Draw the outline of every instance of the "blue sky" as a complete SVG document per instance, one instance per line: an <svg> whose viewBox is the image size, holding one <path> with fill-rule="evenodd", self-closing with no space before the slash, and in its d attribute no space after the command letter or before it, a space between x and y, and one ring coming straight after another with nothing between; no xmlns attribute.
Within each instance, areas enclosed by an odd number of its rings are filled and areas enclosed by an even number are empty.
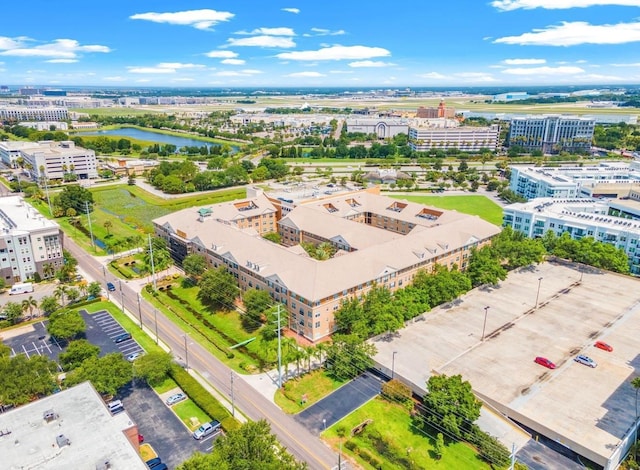
<svg viewBox="0 0 640 470"><path fill-rule="evenodd" d="M405 0L400 3L366 0L224 0L216 1L112 0L108 3L66 0L56 3L37 0L30 2L7 1L2 8L3 21L0 30L0 83L17 85L176 86L210 87L337 86L341 87L496 86L571 85L640 83L640 0Z"/></svg>

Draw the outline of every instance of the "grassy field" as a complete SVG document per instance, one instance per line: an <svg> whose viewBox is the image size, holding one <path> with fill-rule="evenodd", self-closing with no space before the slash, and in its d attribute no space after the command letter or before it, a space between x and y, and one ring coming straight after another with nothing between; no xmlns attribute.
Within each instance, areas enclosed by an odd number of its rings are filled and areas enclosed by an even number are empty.
<svg viewBox="0 0 640 470"><path fill-rule="evenodd" d="M412 425L412 418L406 408L378 397L370 401L324 432L323 436L337 452L342 440L342 451L355 458L364 469L375 468L345 446L346 441L353 441L360 451L364 450L378 459L385 470L402 470L409 467L412 461L415 468L434 469L463 469L467 470L482 469L488 470L492 468L478 458L474 449L463 443L448 443L440 460L435 459L433 453L435 437L427 435ZM367 436L369 430L378 433L388 445L386 454L379 453L377 449L384 446L376 445ZM367 427L365 431L353 437L349 437L352 429L368 419L374 420ZM340 438L337 430L342 428L346 431L346 438Z"/></svg>
<svg viewBox="0 0 640 470"><path fill-rule="evenodd" d="M404 196L390 194L390 196L399 199L405 199L409 201L449 210L456 210L462 213L479 216L483 219L496 225L501 225L503 212L501 207L486 197L481 195L462 195L440 196Z"/></svg>
<svg viewBox="0 0 640 470"><path fill-rule="evenodd" d="M281 389L276 392L275 399L276 404L282 408L286 413L293 414L297 413L315 403L346 383L346 381L337 379L332 376L324 369L319 369L306 374L300 377L286 381ZM306 394L306 402L302 403L302 397Z"/></svg>
<svg viewBox="0 0 640 470"><path fill-rule="evenodd" d="M211 420L206 413L199 408L192 400L187 400L177 404L172 407L174 412L189 429L193 431L199 427L203 423Z"/></svg>

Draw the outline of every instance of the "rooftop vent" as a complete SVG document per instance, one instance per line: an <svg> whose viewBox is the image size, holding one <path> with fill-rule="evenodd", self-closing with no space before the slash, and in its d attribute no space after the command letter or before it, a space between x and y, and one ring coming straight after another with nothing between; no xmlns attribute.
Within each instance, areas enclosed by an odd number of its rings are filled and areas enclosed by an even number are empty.
<svg viewBox="0 0 640 470"><path fill-rule="evenodd" d="M63 447L71 444L70 440L62 434L61 434L57 436L56 437L56 442L59 448L61 448Z"/></svg>
<svg viewBox="0 0 640 470"><path fill-rule="evenodd" d="M43 419L48 423L49 423L56 420L59 416L53 409L50 409L43 412Z"/></svg>

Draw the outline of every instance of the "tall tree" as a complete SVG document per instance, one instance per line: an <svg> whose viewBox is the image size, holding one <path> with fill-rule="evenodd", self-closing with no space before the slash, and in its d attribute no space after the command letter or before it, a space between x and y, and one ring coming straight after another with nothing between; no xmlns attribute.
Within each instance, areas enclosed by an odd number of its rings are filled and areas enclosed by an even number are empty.
<svg viewBox="0 0 640 470"><path fill-rule="evenodd" d="M471 255L466 273L469 277L473 287L484 285L496 285L498 281L505 280L507 276L507 272L502 266L499 258L492 247L486 246L480 249L472 248Z"/></svg>
<svg viewBox="0 0 640 470"><path fill-rule="evenodd" d="M186 274L195 278L199 278L203 274L207 267L206 258L202 255L195 253L186 256L182 262L182 266Z"/></svg>
<svg viewBox="0 0 640 470"><path fill-rule="evenodd" d="M372 357L376 354L377 350L373 344L367 343L355 334L347 335L336 334L333 339L333 343L327 348L326 360L331 369L331 373L338 378L345 379L350 379L359 375L374 364Z"/></svg>
<svg viewBox="0 0 640 470"><path fill-rule="evenodd" d="M8 302L3 309L3 313L12 324L16 324L20 322L23 311L22 305L15 302Z"/></svg>
<svg viewBox="0 0 640 470"><path fill-rule="evenodd" d="M100 347L92 344L85 339L78 339L70 342L66 350L59 354L59 359L64 370L69 371L78 367L86 360L92 358L97 358L100 352Z"/></svg>
<svg viewBox="0 0 640 470"><path fill-rule="evenodd" d="M29 316L32 317L33 315L33 310L38 304L37 300L32 296L29 296L29 298L22 301L21 305L23 312L29 311Z"/></svg>
<svg viewBox="0 0 640 470"><path fill-rule="evenodd" d="M150 385L154 385L162 381L167 375L172 366L173 360L172 356L170 354L163 351L152 351L144 355L135 361L134 368L136 376L141 377L147 381Z"/></svg>
<svg viewBox="0 0 640 470"><path fill-rule="evenodd" d="M82 362L81 366L73 370L67 375L66 380L67 385L71 386L76 385L87 380L91 381L96 390L100 393L111 395L115 395L120 388L133 379L133 371L130 363L119 353L112 353L100 358L90 358Z"/></svg>
<svg viewBox="0 0 640 470"><path fill-rule="evenodd" d="M273 301L266 290L248 289L243 293L243 301L245 308L246 323L251 327L256 328L263 322L263 313L272 305Z"/></svg>
<svg viewBox="0 0 640 470"><path fill-rule="evenodd" d="M240 290L233 275L222 266L214 269L209 269L203 274L199 284L200 290L197 297L203 302L222 309L233 309L235 301L239 294Z"/></svg>
<svg viewBox="0 0 640 470"><path fill-rule="evenodd" d="M86 324L80 313L76 310L63 310L52 314L49 318L49 322L47 326L47 330L52 337L64 340L70 340L76 337L80 334L86 332Z"/></svg>

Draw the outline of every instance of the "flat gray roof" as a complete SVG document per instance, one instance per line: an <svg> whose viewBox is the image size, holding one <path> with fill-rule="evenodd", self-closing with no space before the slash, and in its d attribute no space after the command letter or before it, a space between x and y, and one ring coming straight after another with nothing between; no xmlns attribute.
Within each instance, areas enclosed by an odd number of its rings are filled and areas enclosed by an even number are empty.
<svg viewBox="0 0 640 470"><path fill-rule="evenodd" d="M632 425L635 394L629 383L639 368L638 341L640 334L640 281L634 278L591 269L582 273L574 267L545 263L534 268L513 272L495 288L473 290L452 304L433 309L402 330L391 340L381 338L374 341L378 351L375 360L389 370L395 350L395 374L422 389L431 374L460 375L470 382L477 395L505 414L602 465L613 455ZM572 361L577 354L586 354L599 364L593 369ZM558 365L554 371L533 363L536 356L544 356ZM613 352L603 351L592 346L597 339L613 345ZM481 341L485 312L487 306L485 342ZM534 309L539 285L539 309Z"/></svg>
<svg viewBox="0 0 640 470"><path fill-rule="evenodd" d="M59 228L58 224L45 218L32 206L24 201L22 197L16 196L9 196L5 197L0 197L0 234L4 228L10 232L14 230L19 231L30 231L38 229L53 228Z"/></svg>
<svg viewBox="0 0 640 470"><path fill-rule="evenodd" d="M109 460L112 470L143 470L148 469L135 449L123 432L135 426L126 411L112 416L100 396L88 381L77 386L4 413L0 415L0 430L6 434L0 436L0 454L2 461L1 468L11 470L43 468L58 469L95 469L98 464ZM64 436L71 444L59 446L57 436ZM57 416L48 422L44 418L45 413L51 411Z"/></svg>

